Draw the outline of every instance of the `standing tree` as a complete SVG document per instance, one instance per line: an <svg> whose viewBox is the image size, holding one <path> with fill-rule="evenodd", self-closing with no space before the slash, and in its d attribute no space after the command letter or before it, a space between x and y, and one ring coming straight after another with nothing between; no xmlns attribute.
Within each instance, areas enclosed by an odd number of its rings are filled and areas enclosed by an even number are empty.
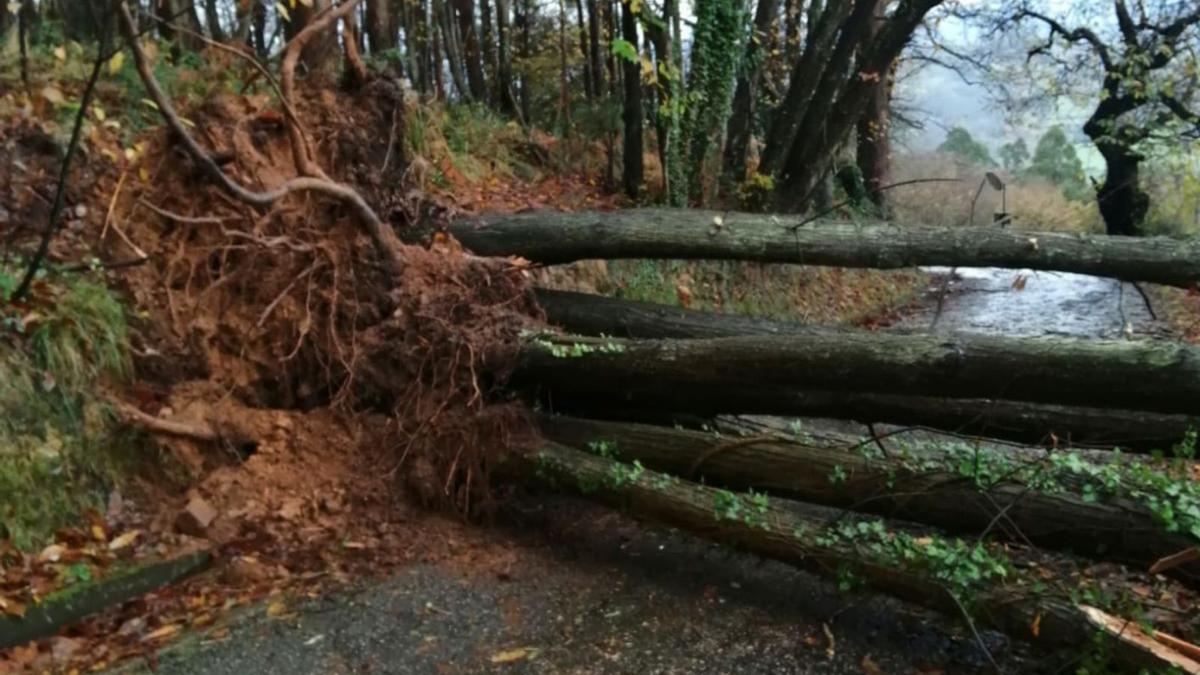
<svg viewBox="0 0 1200 675"><path fill-rule="evenodd" d="M733 100L735 77L745 38L745 20L742 0L698 0L696 7L696 21L682 126L683 146L680 150L686 155L687 185L671 185L670 202L679 207L689 198L696 203L703 202L707 160L711 146L719 143Z"/></svg>
<svg viewBox="0 0 1200 675"><path fill-rule="evenodd" d="M876 14L891 4L880 0L832 0L827 3L813 3L809 15L808 36L794 63L784 100L775 111L760 163L760 172L776 176L776 204L781 210L796 211L806 208L830 170L830 160L844 143L870 103L879 83L886 75L928 13L944 0L900 0L875 31L871 28Z"/></svg>
<svg viewBox="0 0 1200 675"><path fill-rule="evenodd" d="M1097 70L1101 81L1097 103L1083 128L1105 161L1106 175L1096 187L1097 203L1109 234L1141 235L1150 199L1140 185L1145 143L1157 137L1200 134L1200 116L1196 113L1200 90L1196 85L1198 68L1197 43L1200 38L1200 4L1190 0L1139 0L1132 9L1125 0L1086 3L1085 7L1056 11L1056 3L1022 0L999 24L1002 29L1009 24L1028 24L1043 27L1048 35L1028 51L1029 59L1047 61L1063 75L1058 81L1070 82Z"/></svg>
<svg viewBox="0 0 1200 675"><path fill-rule="evenodd" d="M760 95L759 86L763 71L763 65L769 53L766 47L777 28L780 0L758 0L754 19L753 32L746 46L739 70L732 111L727 127L724 160L725 181L735 184L745 180L747 157Z"/></svg>
<svg viewBox="0 0 1200 675"><path fill-rule="evenodd" d="M1026 144L1023 138L1019 138L1015 141L1004 144L1000 147L998 153L1003 167L1009 171L1018 171L1023 168L1025 164L1030 158L1030 154Z"/></svg>
<svg viewBox="0 0 1200 675"><path fill-rule="evenodd" d="M644 177L643 154L643 123L644 113L642 99L641 69L638 54L638 17L632 4L638 0L622 0L621 24L623 43L614 43L614 51L621 50L622 56L624 95L623 120L623 185L625 193L631 198L637 198L640 193Z"/></svg>
<svg viewBox="0 0 1200 675"><path fill-rule="evenodd" d="M937 148L938 152L949 155L966 164L987 167L994 166L994 162L987 147L975 140L967 129L957 126L949 130L943 143Z"/></svg>
<svg viewBox="0 0 1200 675"><path fill-rule="evenodd" d="M392 8L392 0L367 0L366 8L365 31L368 39L371 52L376 54L396 49L399 43L398 29L394 19L394 14Z"/></svg>
<svg viewBox="0 0 1200 675"><path fill-rule="evenodd" d="M1086 199L1088 192L1082 164L1073 145L1068 139L1061 126L1054 125L1038 140L1030 165L1027 170L1028 174L1041 177L1062 188L1065 198L1078 201Z"/></svg>

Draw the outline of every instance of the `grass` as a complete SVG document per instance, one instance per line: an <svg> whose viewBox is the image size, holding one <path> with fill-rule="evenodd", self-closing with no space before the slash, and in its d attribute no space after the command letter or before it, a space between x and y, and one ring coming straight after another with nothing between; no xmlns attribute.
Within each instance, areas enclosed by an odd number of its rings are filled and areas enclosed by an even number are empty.
<svg viewBox="0 0 1200 675"><path fill-rule="evenodd" d="M591 292L632 300L672 305L685 305L691 308L726 313L822 324L854 324L900 308L912 300L927 283L925 275L913 270L882 271L749 263L729 261L623 261L587 262L540 271L539 283L553 288Z"/></svg>
<svg viewBox="0 0 1200 675"><path fill-rule="evenodd" d="M136 439L118 433L100 392L104 382L123 379L129 371L128 336L124 310L118 299L103 285L78 279L52 283L40 279L28 306L15 306L0 298L0 443L0 536L27 550L43 543L60 527L73 523L85 509L101 509L109 490L134 468ZM12 277L13 269L0 268L0 277Z"/></svg>

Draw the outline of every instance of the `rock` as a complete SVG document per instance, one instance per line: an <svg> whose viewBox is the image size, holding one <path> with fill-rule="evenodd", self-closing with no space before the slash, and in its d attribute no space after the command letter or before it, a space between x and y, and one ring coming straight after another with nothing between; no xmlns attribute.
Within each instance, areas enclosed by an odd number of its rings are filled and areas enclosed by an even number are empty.
<svg viewBox="0 0 1200 675"><path fill-rule="evenodd" d="M189 501L182 511L178 514L175 520L175 529L181 533L196 537L204 537L210 524L215 520L218 514L217 510L202 497L194 496Z"/></svg>

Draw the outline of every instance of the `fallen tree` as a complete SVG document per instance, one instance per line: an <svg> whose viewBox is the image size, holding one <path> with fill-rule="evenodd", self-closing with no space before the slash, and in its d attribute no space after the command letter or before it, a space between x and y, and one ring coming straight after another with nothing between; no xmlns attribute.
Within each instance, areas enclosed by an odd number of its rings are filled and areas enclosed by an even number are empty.
<svg viewBox="0 0 1200 675"><path fill-rule="evenodd" d="M626 508L636 516L672 526L770 558L806 567L825 574L852 575L872 587L925 606L956 615L969 608L968 623L978 620L1049 649L1088 646L1098 632L1108 636L1105 647L1113 662L1129 669L1177 667L1185 672L1200 672L1200 664L1163 644L1183 642L1154 630L1147 634L1132 622L1071 600L1081 583L1092 583L1076 571L1063 573L1051 583L1014 565L1004 549L891 530L881 521L844 521L830 525L827 513L810 506L708 487L593 455L555 443L546 443L535 453L508 461L505 468L509 473L559 489L568 489L608 504ZM1021 568L1035 569L1037 565L1024 560Z"/></svg>
<svg viewBox="0 0 1200 675"><path fill-rule="evenodd" d="M934 447L885 456L870 438L858 443L789 440L772 436L734 437L649 425L599 421L557 416L541 416L537 422L546 439L574 447L592 447L624 462L640 461L646 467L710 484L740 490L753 489L823 505L840 507L930 524L950 531L994 534L1013 540L1128 563L1145 570L1161 559L1200 543L1181 533L1171 533L1150 508L1136 499L1136 472L1130 472L1119 487L1127 492L1084 500L1081 488L1104 491L1081 477L1064 453L1045 459L1025 461L983 449L981 456ZM1174 570L1193 581L1200 578L1200 564ZM1161 492L1152 499L1171 500Z"/></svg>
<svg viewBox="0 0 1200 675"><path fill-rule="evenodd" d="M1058 338L1015 339L971 334L936 335L892 334L844 330L815 330L801 334L676 340L630 340L548 335L527 336L519 355L514 385L544 389L555 400L697 412L704 410L731 413L778 413L782 405L773 401L782 392L801 390L865 391L960 398L992 398L1196 415L1200 410L1200 348L1166 343L1070 340Z"/></svg>
<svg viewBox="0 0 1200 675"><path fill-rule="evenodd" d="M540 211L459 221L450 226L450 233L468 248L481 255L520 256L539 263L557 264L586 259L719 259L862 268L889 269L922 266L997 267L1061 271L1186 287L1200 282L1200 241L1170 239L1016 231L991 227L937 228L822 221L808 223L770 215L667 209L634 209L609 212L560 213Z"/></svg>
<svg viewBox="0 0 1200 675"><path fill-rule="evenodd" d="M1168 450L1192 428L1200 427L1200 418L1132 410L1099 409L997 399L956 399L862 392L794 390L764 393L760 390L736 394L736 399L751 396L761 400L758 412L921 426L1046 446L1113 447L1137 451ZM722 315L662 305L614 299L591 294L539 289L536 294L550 322L572 333L595 336L606 335L629 338L711 338L750 335L783 336L822 333L800 324L733 315ZM701 413L693 407L685 412Z"/></svg>

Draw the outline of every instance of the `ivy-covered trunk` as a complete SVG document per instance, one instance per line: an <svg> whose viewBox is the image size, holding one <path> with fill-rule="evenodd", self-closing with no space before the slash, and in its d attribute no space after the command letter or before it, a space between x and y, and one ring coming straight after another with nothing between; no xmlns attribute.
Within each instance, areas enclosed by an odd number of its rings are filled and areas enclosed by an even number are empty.
<svg viewBox="0 0 1200 675"><path fill-rule="evenodd" d="M759 99L759 82L762 75L763 63L769 54L765 48L776 25L780 0L759 0L755 13L754 32L746 47L739 71L731 116L727 127L723 174L726 182L733 185L740 183L745 179L747 156Z"/></svg>
<svg viewBox="0 0 1200 675"><path fill-rule="evenodd" d="M746 31L746 17L742 0L698 0L691 65L687 85L687 100L683 120L683 150L686 154L687 198L698 205L704 201L707 160L714 143L719 145L733 100L735 75L741 58ZM672 186L671 204L679 206L684 200L681 185Z"/></svg>

